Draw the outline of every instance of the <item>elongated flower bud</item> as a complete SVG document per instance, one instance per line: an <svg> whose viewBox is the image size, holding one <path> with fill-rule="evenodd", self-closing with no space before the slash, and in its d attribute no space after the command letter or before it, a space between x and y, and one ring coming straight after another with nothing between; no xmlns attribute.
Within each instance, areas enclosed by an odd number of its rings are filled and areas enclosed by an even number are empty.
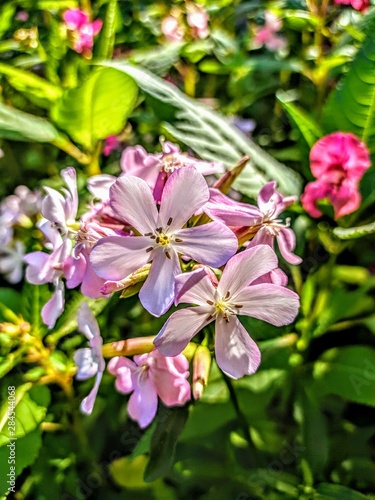
<svg viewBox="0 0 375 500"><path fill-rule="evenodd" d="M114 342L103 345L102 349L102 353L104 357L109 358L117 356L130 356L143 354L151 352L155 347L153 343L155 336L146 336L148 337L133 338L116 342Z"/></svg>
<svg viewBox="0 0 375 500"><path fill-rule="evenodd" d="M203 393L204 389L207 384L210 370L211 362L211 354L208 348L201 345L197 347L193 361L193 383L192 387L194 399L199 400Z"/></svg>

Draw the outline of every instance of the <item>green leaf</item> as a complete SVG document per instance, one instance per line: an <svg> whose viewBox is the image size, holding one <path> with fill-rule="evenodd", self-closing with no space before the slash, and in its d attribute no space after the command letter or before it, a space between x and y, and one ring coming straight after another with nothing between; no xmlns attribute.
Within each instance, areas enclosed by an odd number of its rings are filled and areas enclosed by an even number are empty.
<svg viewBox="0 0 375 500"><path fill-rule="evenodd" d="M169 105L176 109L175 123L166 123L165 128L175 138L191 148L202 158L209 161L223 161L227 168L231 168L245 155L250 156L250 161L244 171L235 182L234 187L246 195L255 197L263 185L270 180L277 180L280 190L285 194L299 194L301 189L301 180L298 174L274 159L253 142L234 127L221 115L201 103L186 96L176 87L144 69L121 62L114 61L102 63L130 75L138 84L142 90L165 105Z"/></svg>
<svg viewBox="0 0 375 500"><path fill-rule="evenodd" d="M293 124L300 133L306 144L309 149L313 146L316 141L323 135L323 133L319 126L312 117L312 116L292 102L289 95L286 92L280 91L275 95L280 103L289 116Z"/></svg>
<svg viewBox="0 0 375 500"><path fill-rule="evenodd" d="M313 496L313 500L364 500L368 498L368 497L359 492L344 486L338 484L320 483L316 489L316 491Z"/></svg>
<svg viewBox="0 0 375 500"><path fill-rule="evenodd" d="M375 234L375 222L369 224L361 226L349 228L344 228L338 227L333 230L334 234L339 238L345 240L351 239L355 239L371 234Z"/></svg>
<svg viewBox="0 0 375 500"><path fill-rule="evenodd" d="M156 48L146 49L148 50L142 49L134 51L131 56L131 61L144 67L150 71L160 76L166 75L170 69L180 58L180 53L185 43L177 42L175 43L169 43L162 46L157 46Z"/></svg>
<svg viewBox="0 0 375 500"><path fill-rule="evenodd" d="M323 123L327 133L338 130L351 132L357 135L360 139L366 143L371 152L375 152L375 74L374 70L375 54L375 15L370 15L366 28L366 37L362 45L355 58L351 64L348 72L338 86L331 94L323 110Z"/></svg>
<svg viewBox="0 0 375 500"><path fill-rule="evenodd" d="M20 141L43 142L52 142L58 139L60 135L58 131L49 121L44 118L28 114L0 103L0 138L3 138Z"/></svg>
<svg viewBox="0 0 375 500"><path fill-rule="evenodd" d="M2 472L0 479L0 496L5 494L10 486L7 482L10 478L8 475L11 471L10 467L14 467L11 472L15 472L15 477L18 477L24 469L34 463L39 453L42 443L41 429L36 429L23 437L16 440L15 455L15 463L12 463L12 459L10 457L10 449L6 445L0 446L0 468ZM8 462L10 458L11 463Z"/></svg>
<svg viewBox="0 0 375 500"><path fill-rule="evenodd" d="M315 395L310 389L305 386L301 387L298 404L301 411L301 423L304 449L302 452L308 463L311 470L314 475L318 475L323 472L328 459L328 447L329 443L326 420L320 408Z"/></svg>
<svg viewBox="0 0 375 500"><path fill-rule="evenodd" d="M169 473L173 463L174 453L178 437L181 433L184 427L188 417L188 408L169 408L163 407L159 409L157 420L157 427L151 439L150 453L150 457L145 471L144 480L148 482L152 481Z"/></svg>
<svg viewBox="0 0 375 500"><path fill-rule="evenodd" d="M98 141L121 132L128 117L134 108L137 96L137 86L132 78L120 72L110 68L102 68L94 71L81 87L65 91L61 99L52 110L51 114L53 121L76 141L91 151Z"/></svg>
<svg viewBox="0 0 375 500"><path fill-rule="evenodd" d="M28 71L21 69L2 63L0 63L0 73L6 76L9 82L14 88L23 93L33 101L42 106L47 108L61 96L62 92L61 88Z"/></svg>
<svg viewBox="0 0 375 500"><path fill-rule="evenodd" d="M348 347L335 348L328 351L315 363L314 368L313 375L316 382L316 389L323 394L333 394L338 395L350 401L371 406L375 406L375 349L364 346L352 346Z"/></svg>
<svg viewBox="0 0 375 500"><path fill-rule="evenodd" d="M36 429L45 417L50 397L49 390L44 386L38 386L32 387L32 383L26 383L16 389L15 394L15 407L14 405L15 421L14 423L15 431L12 435L12 429L8 423L8 417L9 403L7 390L3 396L3 402L0 408L0 446L8 444L10 439L18 439L23 437Z"/></svg>
<svg viewBox="0 0 375 500"><path fill-rule="evenodd" d="M6 3L2 6L2 7L0 11L0 39L2 39L5 32L9 30L12 26L15 12L16 11L16 7L15 2L11 1Z"/></svg>

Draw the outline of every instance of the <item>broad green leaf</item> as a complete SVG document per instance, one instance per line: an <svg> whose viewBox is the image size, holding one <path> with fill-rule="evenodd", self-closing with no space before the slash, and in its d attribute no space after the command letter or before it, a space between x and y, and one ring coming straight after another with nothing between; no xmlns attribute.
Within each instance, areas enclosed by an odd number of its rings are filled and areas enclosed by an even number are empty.
<svg viewBox="0 0 375 500"><path fill-rule="evenodd" d="M10 486L7 482L9 479L10 467L15 467L15 476L18 477L25 468L33 464L37 457L42 444L41 429L36 429L16 441L15 458L15 464L7 462L10 458L9 449L6 445L0 446L0 469L2 472L0 479L0 496L5 494Z"/></svg>
<svg viewBox="0 0 375 500"><path fill-rule="evenodd" d="M245 155L250 156L250 162L236 181L234 187L243 193L250 196L255 197L263 185L270 180L277 180L280 190L286 194L299 194L301 189L301 180L298 174L274 159L253 142L234 127L221 115L201 103L186 96L179 89L146 70L123 62L114 61L102 63L130 75L134 78L142 90L159 101L176 109L175 122L171 123L165 123L166 130L178 140L190 147L201 157L206 160L224 162L227 168L231 168Z"/></svg>
<svg viewBox="0 0 375 500"><path fill-rule="evenodd" d="M188 441L191 439L202 439L237 418L231 402L226 403L214 404L201 403L199 402L192 406L190 410L189 419L184 429L181 434L181 441Z"/></svg>
<svg viewBox="0 0 375 500"><path fill-rule="evenodd" d="M121 132L128 117L134 108L137 96L137 87L133 79L125 74L110 68L101 68L94 71L82 86L75 89L67 90L53 108L51 114L53 121L76 141L91 151L98 141Z"/></svg>
<svg viewBox="0 0 375 500"><path fill-rule="evenodd" d="M371 152L375 152L375 74L374 70L375 58L375 15L370 15L366 28L366 37L362 46L351 64L348 72L338 86L331 94L323 110L323 120L324 128L329 132L340 130L354 133L367 145Z"/></svg>
<svg viewBox="0 0 375 500"><path fill-rule="evenodd" d="M113 479L119 486L132 489L146 489L151 486L143 480L144 473L147 463L147 459L146 455L140 455L134 458L128 457L123 457L112 462L109 467L110 472Z"/></svg>
<svg viewBox="0 0 375 500"><path fill-rule="evenodd" d="M361 226L349 228L342 228L338 227L333 230L334 234L341 239L345 240L350 239L355 239L371 234L375 234L375 222L369 224Z"/></svg>
<svg viewBox="0 0 375 500"><path fill-rule="evenodd" d="M368 498L368 497L359 492L342 485L336 484L324 483L320 483L316 489L316 491L313 495L313 500L364 500Z"/></svg>
<svg viewBox="0 0 375 500"><path fill-rule="evenodd" d="M0 73L6 76L12 86L19 91L23 93L32 100L44 107L48 107L60 97L62 93L62 89L57 86L30 72L23 69L16 68L0 62Z"/></svg>
<svg viewBox="0 0 375 500"><path fill-rule="evenodd" d="M314 368L313 375L317 385L314 389L318 390L323 394L333 394L338 395L347 400L371 406L375 406L375 349L365 346L351 346L349 347L335 348L328 351L315 363Z"/></svg>
<svg viewBox="0 0 375 500"><path fill-rule="evenodd" d="M60 135L58 131L47 119L31 115L24 112L0 103L0 138L4 138L12 140L38 142L52 142L57 141Z"/></svg>
<svg viewBox="0 0 375 500"><path fill-rule="evenodd" d="M157 427L151 439L150 454L150 458L145 471L144 480L148 482L152 481L169 473L173 463L173 458L177 440L185 425L189 413L187 407L179 408L169 408L163 407L159 409L157 420Z"/></svg>
<svg viewBox="0 0 375 500"><path fill-rule="evenodd" d="M46 413L49 402L50 396L49 390L44 386L36 386L34 388L30 382L16 388L15 395L15 403L14 407L15 419L15 431L12 435L13 430L8 425L8 412L9 408L8 395L5 390L4 398L0 408L0 446L8 444L10 439L18 439L23 437L37 428L44 418Z"/></svg>

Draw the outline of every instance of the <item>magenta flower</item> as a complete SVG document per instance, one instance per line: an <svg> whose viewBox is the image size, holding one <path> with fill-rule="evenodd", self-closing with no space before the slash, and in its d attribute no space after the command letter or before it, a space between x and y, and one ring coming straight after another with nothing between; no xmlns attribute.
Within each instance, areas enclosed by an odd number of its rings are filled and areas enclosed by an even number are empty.
<svg viewBox="0 0 375 500"><path fill-rule="evenodd" d="M190 157L180 151L179 146L168 142L162 142L163 153L149 154L140 146L126 148L122 155L121 162L121 166L124 173L136 176L141 178L147 182L153 191L155 200L160 203L163 190L168 177L175 171L184 167L193 167L203 175L222 173L225 169L223 164L218 162L207 162Z"/></svg>
<svg viewBox="0 0 375 500"><path fill-rule="evenodd" d="M76 376L77 380L85 380L96 375L96 380L93 388L89 394L82 402L80 406L82 413L91 414L102 378L105 367L105 362L102 353L102 347L103 341L100 333L98 324L94 316L89 307L86 303L82 303L78 313L78 330L85 335L89 343L90 348L82 348L77 350L74 355L74 360L78 368Z"/></svg>
<svg viewBox="0 0 375 500"><path fill-rule="evenodd" d="M185 303L197 304L196 306L179 310L173 313L153 342L164 356L174 356L180 353L194 336L208 324L215 321L215 349L216 361L223 372L234 379L254 373L258 368L261 356L258 348L238 319L236 315L244 315L263 320L277 326L281 326L291 323L297 315L299 304L298 295L289 289L273 284L252 284L255 280L277 268L277 258L270 246L260 245L232 257L226 265L217 288L202 268L190 273L182 274L176 278L176 304Z"/></svg>
<svg viewBox="0 0 375 500"><path fill-rule="evenodd" d="M359 11L363 13L364 12L370 7L370 0L333 0L336 5L344 4L342 5L351 5L352 8Z"/></svg>
<svg viewBox="0 0 375 500"><path fill-rule="evenodd" d="M108 137L104 140L103 153L104 156L108 156L114 151L120 148L121 144L117 136L113 135Z"/></svg>
<svg viewBox="0 0 375 500"><path fill-rule="evenodd" d="M265 14L265 25L257 30L254 37L254 41L256 45L261 46L265 45L268 50L273 51L277 51L282 49L286 47L286 42L285 38L281 36L276 34L282 27L282 23L280 19L276 16L270 12L266 11Z"/></svg>
<svg viewBox="0 0 375 500"><path fill-rule="evenodd" d="M120 281L135 271L152 262L150 272L139 294L141 302L150 313L156 316L163 314L172 304L174 295L174 277L181 272L178 255L181 254L204 264L214 267L221 267L237 251L237 239L231 230L219 223L215 222L191 228L183 228L192 215L208 201L209 191L203 176L190 166L173 173L166 182L161 201L159 212L147 182L132 176L124 176L118 179L110 190L112 208L119 217L133 226L142 236L126 237L116 236L105 238L98 242L91 252L90 257L94 270L101 278L111 281Z"/></svg>
<svg viewBox="0 0 375 500"><path fill-rule="evenodd" d="M323 215L316 205L316 201L328 198L333 206L336 219L353 212L359 208L361 200L359 189L359 183L366 170L370 167L371 163L368 151L364 143L351 133L335 132L320 139L312 148L310 154L311 171L318 180L310 183L306 186L304 193L301 197L301 201L306 211L313 217L319 217Z"/></svg>
<svg viewBox="0 0 375 500"><path fill-rule="evenodd" d="M98 34L102 27L103 22L99 19L91 22L88 14L78 9L70 9L64 12L63 17L67 27L73 34L73 48L78 53L90 54L93 47L93 38Z"/></svg>
<svg viewBox="0 0 375 500"><path fill-rule="evenodd" d="M204 207L204 211L214 220L218 220L232 227L241 226L247 226L254 229L256 233L247 248L262 244L267 244L273 248L275 238L278 244L280 252L286 261L292 264L299 264L302 259L293 253L296 243L294 232L288 227L289 221L285 223L278 216L296 200L296 196L284 197L276 190L276 182L273 181L266 184L259 193L258 198L258 207L243 203L239 203L232 200L218 191L211 189L211 195L209 203Z"/></svg>
<svg viewBox="0 0 375 500"><path fill-rule="evenodd" d="M191 399L190 385L187 379L189 375L189 364L185 356L181 354L175 357L165 357L155 350L148 354L134 356L134 361L124 357L113 357L108 364L108 369L110 373L116 376L116 389L121 393L126 394L133 393L130 397L127 410L131 418L137 421L141 428L147 427L152 421L156 414L159 397L166 406L182 406Z"/></svg>

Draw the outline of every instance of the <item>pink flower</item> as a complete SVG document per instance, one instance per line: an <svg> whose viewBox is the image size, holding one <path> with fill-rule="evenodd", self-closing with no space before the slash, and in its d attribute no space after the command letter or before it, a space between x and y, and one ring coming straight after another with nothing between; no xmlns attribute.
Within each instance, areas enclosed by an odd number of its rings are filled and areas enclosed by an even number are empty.
<svg viewBox="0 0 375 500"><path fill-rule="evenodd" d="M247 226L254 229L256 233L248 246L248 248L261 244L267 244L273 248L275 239L278 244L280 252L286 261L292 264L299 264L302 259L293 253L296 244L294 232L288 227L289 221L285 224L278 216L289 206L296 201L296 197L283 197L276 189L276 182L273 181L266 184L259 193L258 198L258 207L243 203L236 202L216 190L211 189L211 195L209 203L204 207L204 211L214 220L220 221L232 227L241 226Z"/></svg>
<svg viewBox="0 0 375 500"><path fill-rule="evenodd" d="M185 356L181 354L175 357L165 357L155 350L148 354L134 356L134 361L124 357L113 357L108 364L108 369L110 373L116 376L116 388L120 393L127 394L131 393L127 409L131 418L137 421L141 428L147 427L152 421L156 414L159 397L166 406L182 406L191 399L189 382L186 380L189 376L189 364Z"/></svg>
<svg viewBox="0 0 375 500"><path fill-rule="evenodd" d="M154 193L155 200L159 203L166 182L169 176L176 170L186 167L193 167L203 175L207 175L224 172L225 169L223 164L218 162L206 162L186 155L181 152L179 146L168 142L162 142L163 152L158 154L149 154L141 146L129 147L124 150L121 160L121 166L124 173L134 175L143 179L147 182Z"/></svg>
<svg viewBox="0 0 375 500"><path fill-rule="evenodd" d="M318 180L310 183L306 186L305 191L301 198L302 203L306 211L313 217L320 217L322 214L316 205L317 200L328 198L334 208L336 219L353 212L359 208L361 200L359 189L359 183L366 170L370 167L371 163L368 151L364 143L351 133L335 132L320 139L312 148L310 154L310 161L312 173Z"/></svg>
<svg viewBox="0 0 375 500"><path fill-rule="evenodd" d="M114 151L120 148L121 144L117 136L113 135L108 137L107 137L104 142L103 153L104 156L108 156Z"/></svg>
<svg viewBox="0 0 375 500"><path fill-rule="evenodd" d="M64 12L63 17L67 27L73 34L73 47L76 52L90 54L93 47L93 38L98 34L102 27L103 22L99 19L91 22L88 14L78 9L70 9Z"/></svg>
<svg viewBox="0 0 375 500"><path fill-rule="evenodd" d="M282 49L286 47L286 42L285 38L276 34L276 33L282 29L282 23L280 19L276 16L270 12L266 11L265 14L265 24L262 28L257 28L254 38L254 43L259 46L266 46L268 50L273 51L277 51Z"/></svg>
<svg viewBox="0 0 375 500"><path fill-rule="evenodd" d="M258 368L261 356L258 348L238 319L237 315L245 315L266 321L277 326L285 325L291 323L297 315L299 304L298 295L290 290L274 284L251 284L258 278L277 268L277 258L270 246L260 245L232 257L225 267L219 285L215 286L203 268L190 273L182 274L176 278L176 304L185 303L198 304L195 306L179 310L173 313L155 339L154 343L161 353L167 356L174 356L180 353L194 336L208 324L215 321L215 349L216 361L223 372L234 379L254 373Z"/></svg>
<svg viewBox="0 0 375 500"><path fill-rule="evenodd" d="M25 11L20 11L16 14L15 19L22 22L23 22L27 21L29 18L29 14Z"/></svg>
<svg viewBox="0 0 375 500"><path fill-rule="evenodd" d="M24 244L20 241L14 240L12 245L10 244L4 245L0 245L0 273L4 274L5 278L9 283L13 284L18 283L22 280L23 274L23 260L25 252Z"/></svg>
<svg viewBox="0 0 375 500"><path fill-rule="evenodd" d="M171 42L176 41L182 41L184 37L184 29L177 18L171 15L163 19L161 26L161 30L166 39Z"/></svg>
<svg viewBox="0 0 375 500"><path fill-rule="evenodd" d="M103 341L100 333L98 324L94 316L89 307L86 303L82 303L78 313L78 330L86 336L89 342L89 348L82 348L77 350L74 355L74 360L78 368L76 376L77 380L85 380L96 375L96 380L93 388L89 394L82 402L80 406L82 413L91 414L95 401L102 378L105 367L105 362L102 353L102 347Z"/></svg>
<svg viewBox="0 0 375 500"><path fill-rule="evenodd" d="M342 5L351 5L352 8L361 12L365 12L369 7L371 5L369 0L333 0L336 5L344 4Z"/></svg>
<svg viewBox="0 0 375 500"><path fill-rule="evenodd" d="M208 26L209 16L207 12L204 7L199 5L193 4L188 4L187 21L188 25L192 28L194 37L200 39L204 39L209 35L209 31Z"/></svg>
<svg viewBox="0 0 375 500"><path fill-rule="evenodd" d="M208 201L209 191L203 176L193 166L175 171L167 180L161 199L159 211L148 185L144 180L129 175L119 178L110 190L112 208L117 215L136 229L142 236L126 237L113 237L105 238L98 242L91 252L90 257L94 270L101 278L111 281L120 281L152 261L150 272L140 292L139 296L142 304L153 315L160 316L171 306L174 295L174 277L181 272L178 255L181 254L209 266L218 267L224 264L237 251L237 239L231 230L219 223L215 222L191 228L183 228L192 215Z"/></svg>

